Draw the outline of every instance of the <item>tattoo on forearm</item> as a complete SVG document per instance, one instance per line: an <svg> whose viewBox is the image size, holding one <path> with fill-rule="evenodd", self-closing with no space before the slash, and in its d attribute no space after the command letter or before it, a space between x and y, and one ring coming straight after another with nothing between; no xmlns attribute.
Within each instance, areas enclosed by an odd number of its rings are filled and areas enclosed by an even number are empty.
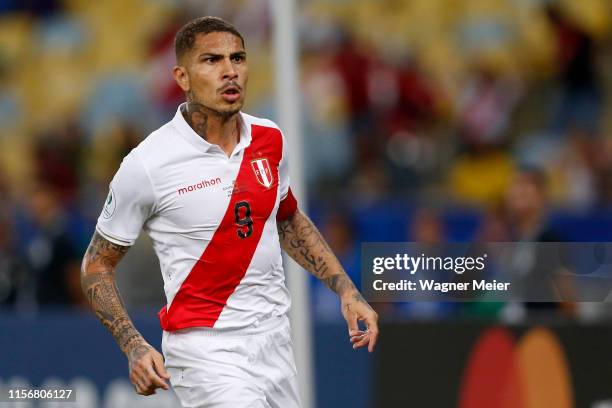
<svg viewBox="0 0 612 408"><path fill-rule="evenodd" d="M139 359L148 352L151 348L151 347L146 344L142 343L130 349L129 354L128 352L130 361L135 361Z"/></svg>
<svg viewBox="0 0 612 408"><path fill-rule="evenodd" d="M292 218L278 223L279 239L284 250L299 264L325 283L331 290L340 295L352 291L359 293L325 240L309 218L298 211Z"/></svg>
<svg viewBox="0 0 612 408"><path fill-rule="evenodd" d="M331 290L339 294L343 293L347 290L355 289L354 285L347 275L343 274L337 274L321 279Z"/></svg>
<svg viewBox="0 0 612 408"><path fill-rule="evenodd" d="M83 276L82 284L86 289L87 299L92 306L95 306L94 311L103 324L110 329L115 322L115 317L122 314L125 309L121 298L117 296L118 292L114 279L109 273L94 273Z"/></svg>
<svg viewBox="0 0 612 408"><path fill-rule="evenodd" d="M291 224L291 219L281 221L277 223L277 227L279 234L279 238L280 242L283 247L284 248L286 240L288 239L288 235L292 234L293 232Z"/></svg>
<svg viewBox="0 0 612 408"><path fill-rule="evenodd" d="M129 248L111 243L95 232L84 259L81 280L82 287L89 303L100 321L111 333L123 352L128 352L144 340L129 318L125 307L115 282L114 273L114 268Z"/></svg>
<svg viewBox="0 0 612 408"><path fill-rule="evenodd" d="M117 341L118 344L122 350L128 350L132 349L135 344L142 342L142 337L140 333L136 330L133 324L129 318L127 316L116 319L111 328L111 332Z"/></svg>
<svg viewBox="0 0 612 408"><path fill-rule="evenodd" d="M89 265L96 267L96 271L104 270L113 272L114 268L127 252L129 247L118 245L111 242L105 239L99 234L95 232L91 242L86 252L85 257Z"/></svg>
<svg viewBox="0 0 612 408"><path fill-rule="evenodd" d="M315 275L317 278L322 279L326 277L329 271L328 258L333 255L327 244L310 220L300 213L296 213L292 218L278 223L279 239L284 250L303 267Z"/></svg>

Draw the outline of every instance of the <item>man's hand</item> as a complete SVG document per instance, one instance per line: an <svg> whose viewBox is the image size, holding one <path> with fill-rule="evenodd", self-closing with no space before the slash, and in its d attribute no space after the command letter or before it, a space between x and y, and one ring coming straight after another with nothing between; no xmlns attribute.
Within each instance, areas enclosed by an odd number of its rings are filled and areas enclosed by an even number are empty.
<svg viewBox="0 0 612 408"><path fill-rule="evenodd" d="M128 358L129 363L130 379L134 386L137 393L141 395L153 395L158 387L168 391L169 387L166 382L170 377L165 368L162 355L146 342L143 342L136 345L126 353Z"/></svg>
<svg viewBox="0 0 612 408"><path fill-rule="evenodd" d="M379 333L378 324L378 315L363 298L359 292L355 290L350 295L342 296L342 312L344 317L347 322L349 331L350 341L353 345L353 349L357 349L368 345L368 352L373 352L376 344ZM360 330L358 322L363 321L367 327L365 331Z"/></svg>
<svg viewBox="0 0 612 408"><path fill-rule="evenodd" d="M82 262L81 284L88 301L97 316L103 324L111 333L122 351L126 354L129 363L130 379L139 395L154 395L156 388L170 389L165 381L169 379L161 354L148 344L137 330L128 315L115 281L115 270L117 265L129 248L109 241L96 232L93 237Z"/></svg>
<svg viewBox="0 0 612 408"><path fill-rule="evenodd" d="M378 315L363 298L316 227L306 215L298 210L290 217L277 223L281 246L292 259L315 276L340 297L342 305L342 313L348 324L350 340L354 349L360 348L367 345L370 352L374 350L379 332L377 323ZM358 321L363 321L366 326L365 332L359 329Z"/></svg>

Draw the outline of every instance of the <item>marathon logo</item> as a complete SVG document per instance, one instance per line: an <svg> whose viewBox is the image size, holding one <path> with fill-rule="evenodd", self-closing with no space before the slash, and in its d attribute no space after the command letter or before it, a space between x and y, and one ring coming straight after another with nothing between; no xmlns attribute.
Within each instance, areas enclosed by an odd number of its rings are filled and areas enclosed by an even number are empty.
<svg viewBox="0 0 612 408"><path fill-rule="evenodd" d="M178 194L181 195L198 190L209 187L214 186L221 183L221 179L218 177L213 179L207 180L203 180L195 184L187 186L188 187L182 187L177 190Z"/></svg>

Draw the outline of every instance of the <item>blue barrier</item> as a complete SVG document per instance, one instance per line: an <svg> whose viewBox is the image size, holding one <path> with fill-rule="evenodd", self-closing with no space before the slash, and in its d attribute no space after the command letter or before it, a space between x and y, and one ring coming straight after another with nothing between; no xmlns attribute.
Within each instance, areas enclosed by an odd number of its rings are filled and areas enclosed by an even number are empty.
<svg viewBox="0 0 612 408"><path fill-rule="evenodd" d="M172 393L160 392L154 397L144 397L136 395L129 383L127 361L103 326L88 312L57 310L28 316L0 313L0 386L46 387L52 384L76 388L77 403L67 403L65 407L106 408L175 407L179 405ZM365 350L355 351L350 347L345 323L314 324L315 364L315 379L318 391L316 400L318 408L348 406L356 408L366 407L371 397L371 365L373 358ZM131 313L136 326L151 344L160 349L161 331L157 317L140 313ZM32 407L47 405L29 404ZM20 403L21 408L28 406Z"/></svg>

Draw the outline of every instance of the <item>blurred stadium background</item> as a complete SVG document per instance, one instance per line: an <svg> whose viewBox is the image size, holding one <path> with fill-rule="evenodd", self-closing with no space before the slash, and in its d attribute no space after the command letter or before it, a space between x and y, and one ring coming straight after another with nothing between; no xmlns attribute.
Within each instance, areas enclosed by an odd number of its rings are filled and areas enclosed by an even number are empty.
<svg viewBox="0 0 612 408"><path fill-rule="evenodd" d="M360 283L360 243L375 241L514 241L523 240L612 241L612 3L608 0L314 0L297 2L301 98L304 141L303 156L309 211L354 280ZM77 385L85 407L172 406L171 397L135 398L127 380L127 365L110 337L87 310L79 285L80 258L90 239L110 181L123 156L152 130L171 118L183 97L171 78L173 34L189 18L212 14L231 20L245 36L251 71L246 113L275 118L271 11L267 0L234 1L158 0L0 0L0 383L41 385L67 381ZM530 305L490 303L377 303L384 331L379 350L373 356L351 352L335 296L312 278L310 287L314 333L316 401L319 407L413 406L420 407L612 407L612 309L604 303ZM159 344L160 331L154 314L164 302L157 259L143 236L121 264L118 284L138 326L152 343ZM518 380L505 372L516 365L523 367Z"/></svg>

